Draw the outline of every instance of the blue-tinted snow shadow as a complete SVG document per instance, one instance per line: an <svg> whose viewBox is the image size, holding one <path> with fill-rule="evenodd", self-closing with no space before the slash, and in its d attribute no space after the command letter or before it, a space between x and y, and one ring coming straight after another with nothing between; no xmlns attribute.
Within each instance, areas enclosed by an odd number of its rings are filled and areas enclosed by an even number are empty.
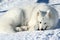
<svg viewBox="0 0 60 40"><path fill-rule="evenodd" d="M59 29L60 27L60 18L59 20L56 27L53 29Z"/></svg>

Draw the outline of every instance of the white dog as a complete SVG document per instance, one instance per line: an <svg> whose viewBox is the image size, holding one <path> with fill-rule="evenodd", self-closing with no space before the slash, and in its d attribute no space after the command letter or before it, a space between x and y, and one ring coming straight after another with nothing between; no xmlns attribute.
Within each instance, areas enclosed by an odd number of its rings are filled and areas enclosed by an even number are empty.
<svg viewBox="0 0 60 40"><path fill-rule="evenodd" d="M56 26L56 25L58 21L58 16L57 11L53 8L45 4L40 4L36 5L32 5L34 6L28 5L26 7L22 8L18 8L16 7L11 9L6 12L6 14L4 14L4 15L0 17L0 33L14 33L15 32L14 30L15 28L18 29L22 29L20 30L21 32L23 28L23 30L33 31L36 30L40 30L49 29L55 26ZM21 27L20 28L16 28L17 25L21 25ZM35 30L35 28L36 28L36 29Z"/></svg>

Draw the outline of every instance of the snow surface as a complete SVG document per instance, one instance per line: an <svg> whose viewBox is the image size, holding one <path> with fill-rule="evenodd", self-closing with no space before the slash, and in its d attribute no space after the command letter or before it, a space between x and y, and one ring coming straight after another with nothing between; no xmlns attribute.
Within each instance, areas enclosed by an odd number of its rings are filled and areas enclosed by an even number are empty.
<svg viewBox="0 0 60 40"><path fill-rule="evenodd" d="M0 40L60 40L60 28L59 30L60 26L59 28L60 24L60 19L59 20L57 27L55 29L51 30L40 31L28 32L29 31L15 33L9 34L4 34L0 33ZM36 3L37 0L4 0L0 2L0 11L2 11L10 9L12 7L17 6L24 6L28 4L31 4ZM55 4L60 3L60 0L50 0L49 3L50 4ZM60 5L54 5L56 6L52 6L56 8L59 13L59 14L60 15ZM4 13L5 12L0 12L0 15L3 15ZM59 19L60 17L60 16L59 16ZM23 5L21 5L21 4L22 4Z"/></svg>
<svg viewBox="0 0 60 40"><path fill-rule="evenodd" d="M28 32L29 31L15 33L9 34L0 34L0 40L60 40L60 29L54 29L56 30L52 30L40 31Z"/></svg>

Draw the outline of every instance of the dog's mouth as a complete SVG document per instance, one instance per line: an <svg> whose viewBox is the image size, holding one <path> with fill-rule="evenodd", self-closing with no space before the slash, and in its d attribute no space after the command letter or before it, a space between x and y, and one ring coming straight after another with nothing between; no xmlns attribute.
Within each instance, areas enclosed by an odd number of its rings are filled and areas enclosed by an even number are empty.
<svg viewBox="0 0 60 40"><path fill-rule="evenodd" d="M47 29L42 29L44 28L40 29L39 28L36 30L40 31L38 30L45 30Z"/></svg>
<svg viewBox="0 0 60 40"><path fill-rule="evenodd" d="M39 31L39 30L43 31L47 29L38 29L40 28L36 29Z"/></svg>
<svg viewBox="0 0 60 40"><path fill-rule="evenodd" d="M37 30L47 30L48 25L47 27L46 25L45 29L41 28L41 29L38 28Z"/></svg>

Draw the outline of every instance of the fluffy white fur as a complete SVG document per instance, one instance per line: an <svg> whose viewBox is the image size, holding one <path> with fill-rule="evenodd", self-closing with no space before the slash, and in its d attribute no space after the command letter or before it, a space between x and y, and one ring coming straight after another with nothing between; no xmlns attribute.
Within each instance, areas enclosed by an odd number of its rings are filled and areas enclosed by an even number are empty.
<svg viewBox="0 0 60 40"><path fill-rule="evenodd" d="M21 23L22 23L23 19L22 16L23 14L22 9L18 8L13 8L11 9L6 12L5 13L5 14L0 17L0 33L14 33L15 32L14 29L16 26L17 25Z"/></svg>
<svg viewBox="0 0 60 40"><path fill-rule="evenodd" d="M29 12L27 13L28 15L26 15L28 18L30 20L28 21L28 26L24 26L24 27L23 26L21 28L19 28L20 29L20 32L22 28L24 29L27 30L28 27L28 31L35 31L35 30L46 30L46 29L53 29L54 27L56 27L58 21L58 12L56 11L56 9L54 9L54 8L48 5L43 3L42 4L38 4L32 11L30 14L28 14ZM43 13L42 12L46 12L46 14L43 16ZM28 15L31 17L28 17ZM29 9L28 7L27 9ZM28 10L29 11L29 10ZM31 15L30 15L31 14ZM27 27L27 28L26 27Z"/></svg>
<svg viewBox="0 0 60 40"><path fill-rule="evenodd" d="M14 33L15 32L14 29L15 29L17 25L22 25L22 26L26 25L28 21L29 21L32 14L31 11L32 13L32 9L37 5L30 6L32 5L28 5L26 6L21 8L19 7L15 7L10 9L6 12L5 13L4 15L0 17L0 33Z"/></svg>
<svg viewBox="0 0 60 40"><path fill-rule="evenodd" d="M27 5L26 7L18 8L20 7L15 7L7 11L4 15L0 17L0 33L14 33L15 31L14 32L15 27L16 29L21 31L23 28L23 30L27 30L28 27L28 31L34 31L35 30L39 28L39 30L44 29L49 29L55 26L56 26L56 25L58 21L58 16L57 11L53 8L45 4L38 4L36 5ZM42 16L41 10L42 11L43 11L47 12L45 16ZM16 28L17 25L22 25L20 28ZM43 24L46 23L46 25ZM39 23L42 22L41 24ZM48 26L47 28L45 27ZM35 29L35 28L36 28L36 29Z"/></svg>
<svg viewBox="0 0 60 40"><path fill-rule="evenodd" d="M57 9L55 9L52 7L46 4L42 3L43 4L40 4L36 7L35 8L33 12L32 11L32 16L28 24L30 29L28 30L31 31L35 30L34 26L35 28L35 25L38 25L36 28L38 27L39 30L42 30L51 29L55 27L56 27L58 20L58 14L56 10ZM44 17L42 12L46 12L45 16L44 14Z"/></svg>

